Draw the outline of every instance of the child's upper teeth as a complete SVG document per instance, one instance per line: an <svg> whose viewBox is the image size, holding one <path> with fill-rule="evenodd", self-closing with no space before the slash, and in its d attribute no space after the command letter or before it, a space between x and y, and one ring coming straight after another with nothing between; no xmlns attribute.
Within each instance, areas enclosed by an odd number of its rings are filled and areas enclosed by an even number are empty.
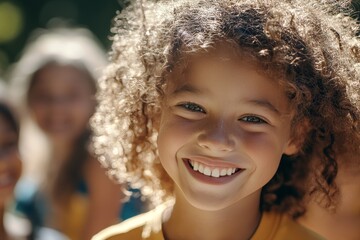
<svg viewBox="0 0 360 240"><path fill-rule="evenodd" d="M197 171L207 176L209 176L217 178L223 176L230 175L234 174L237 168L212 168L208 166L205 166L201 163L191 160L190 159L190 164L195 172L196 171Z"/></svg>
<svg viewBox="0 0 360 240"><path fill-rule="evenodd" d="M204 173L204 166L201 164L199 164L198 170L200 173Z"/></svg>
<svg viewBox="0 0 360 240"><path fill-rule="evenodd" d="M212 172L209 167L205 167L204 170L204 172L203 173L208 176L211 176L211 172Z"/></svg>
<svg viewBox="0 0 360 240"><path fill-rule="evenodd" d="M196 172L199 168L199 166L198 162L194 162L193 167L193 168Z"/></svg>
<svg viewBox="0 0 360 240"><path fill-rule="evenodd" d="M216 168L212 170L211 176L214 177L219 177L219 173L220 175L219 170L220 169Z"/></svg>

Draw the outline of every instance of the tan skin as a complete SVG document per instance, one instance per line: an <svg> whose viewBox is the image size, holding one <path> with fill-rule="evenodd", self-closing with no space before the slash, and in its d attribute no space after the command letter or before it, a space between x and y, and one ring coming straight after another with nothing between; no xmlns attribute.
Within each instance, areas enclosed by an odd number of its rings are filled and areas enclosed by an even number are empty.
<svg viewBox="0 0 360 240"><path fill-rule="evenodd" d="M123 195L120 191L120 186L111 181L104 173L104 169L102 169L96 159L92 159L89 163L86 169L85 175L85 179L88 184L89 190L89 209L91 209L88 214L83 232L83 239L91 239L92 236L101 230L118 222L119 222L119 214L121 206L121 199Z"/></svg>
<svg viewBox="0 0 360 240"><path fill-rule="evenodd" d="M360 193L360 181L359 166L345 167L347 166L339 166L339 171L336 179L336 183L340 191L340 199L335 212L332 212L320 206L313 200L308 204L306 213L303 217L299 219L300 223L330 240L346 239L349 240L356 240L360 239ZM350 159L354 162L359 160L353 156L346 156L342 155L340 159Z"/></svg>
<svg viewBox="0 0 360 240"><path fill-rule="evenodd" d="M29 105L32 116L40 127L48 136L52 144L52 156L54 156L52 164L53 171L56 171L74 150L74 141L84 130L95 108L94 93L93 87L90 83L89 76L74 67L68 66L51 65L44 68L38 75L29 93ZM107 177L97 160L91 156L84 167L84 179L89 192L88 199L89 209L85 218L85 224L81 231L82 239L86 240L102 229L118 222L121 203L119 199L123 196L119 187ZM58 223L55 221L49 224L56 228Z"/></svg>
<svg viewBox="0 0 360 240"><path fill-rule="evenodd" d="M3 217L5 205L8 200L11 199L15 185L21 174L21 170L22 166L19 156L18 148L18 136L15 130L11 126L9 122L5 117L0 114L0 178L2 179L0 182L0 239L7 239L4 227L3 221Z"/></svg>
<svg viewBox="0 0 360 240"><path fill-rule="evenodd" d="M175 190L176 202L173 208L167 211L163 220L163 229L166 239L213 240L217 239L242 240L249 239L254 233L261 219L260 204L260 196L262 187L272 178L276 171L282 154L294 154L297 150L290 135L291 114L289 112L285 95L276 83L257 72L255 67L238 61L221 61L217 58L211 59L200 59L192 65L188 73L182 80L185 84L168 88L165 94L164 106L168 110L162 112L158 140L159 157L164 168L175 183ZM224 169L230 166L241 169L230 181L222 182L221 177L217 178L203 175L190 167L190 161L195 161L215 171Z"/></svg>

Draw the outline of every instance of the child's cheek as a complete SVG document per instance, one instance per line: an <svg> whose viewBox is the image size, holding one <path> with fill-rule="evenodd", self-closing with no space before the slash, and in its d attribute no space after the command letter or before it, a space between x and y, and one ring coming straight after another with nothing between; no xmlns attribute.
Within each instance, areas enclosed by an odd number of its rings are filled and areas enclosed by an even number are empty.
<svg viewBox="0 0 360 240"><path fill-rule="evenodd" d="M176 165L175 152L174 146L176 146L176 141L173 137L173 133L170 126L167 121L167 120L162 119L160 124L159 133L157 139L157 144L159 153L159 157L162 165L168 174L173 178L171 172L174 172L174 169Z"/></svg>
<svg viewBox="0 0 360 240"><path fill-rule="evenodd" d="M188 144L191 138L189 138L189 134L193 129L193 125L187 121L176 116L170 114L164 113L161 119L157 141L158 148L160 160L163 166L170 176L174 179L174 177L177 178L178 168L178 164L177 160L179 150Z"/></svg>
<svg viewBox="0 0 360 240"><path fill-rule="evenodd" d="M279 139L275 137L268 133L250 133L248 132L243 134L243 141L241 141L242 148L245 150L247 155L251 156L252 159L256 161L263 161L262 165L263 164L279 163L282 155L282 145L279 141Z"/></svg>

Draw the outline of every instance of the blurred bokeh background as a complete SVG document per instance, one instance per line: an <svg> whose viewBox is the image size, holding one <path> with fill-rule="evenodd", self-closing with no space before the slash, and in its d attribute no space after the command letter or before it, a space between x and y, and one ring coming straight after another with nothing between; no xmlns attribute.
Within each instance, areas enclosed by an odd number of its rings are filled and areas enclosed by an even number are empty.
<svg viewBox="0 0 360 240"><path fill-rule="evenodd" d="M107 50L111 44L109 39L111 22L117 11L121 10L129 0L37 0L0 0L0 78L2 76L9 65L17 60L31 32L37 28L44 28L50 25L66 24L72 26L78 26L87 28L95 34ZM354 17L359 18L360 4L360 0L352 0L353 7L356 11Z"/></svg>
<svg viewBox="0 0 360 240"><path fill-rule="evenodd" d="M95 34L101 42L104 48L108 49L110 44L109 36L111 23L117 11L121 10L125 5L126 1L122 0L31 0L0 0L0 79L5 71L11 63L15 62L20 56L22 50L32 31L37 28L45 28L51 25L61 25L78 26L87 28Z"/></svg>

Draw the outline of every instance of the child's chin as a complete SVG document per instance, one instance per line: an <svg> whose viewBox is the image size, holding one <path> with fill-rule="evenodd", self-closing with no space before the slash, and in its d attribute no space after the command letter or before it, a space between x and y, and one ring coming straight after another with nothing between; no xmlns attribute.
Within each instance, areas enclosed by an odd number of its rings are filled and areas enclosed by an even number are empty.
<svg viewBox="0 0 360 240"><path fill-rule="evenodd" d="M203 211L219 211L229 207L235 204L236 201L233 198L233 201L229 199L225 199L221 197L217 196L192 196L188 198L186 197L189 204L193 206L193 207Z"/></svg>

